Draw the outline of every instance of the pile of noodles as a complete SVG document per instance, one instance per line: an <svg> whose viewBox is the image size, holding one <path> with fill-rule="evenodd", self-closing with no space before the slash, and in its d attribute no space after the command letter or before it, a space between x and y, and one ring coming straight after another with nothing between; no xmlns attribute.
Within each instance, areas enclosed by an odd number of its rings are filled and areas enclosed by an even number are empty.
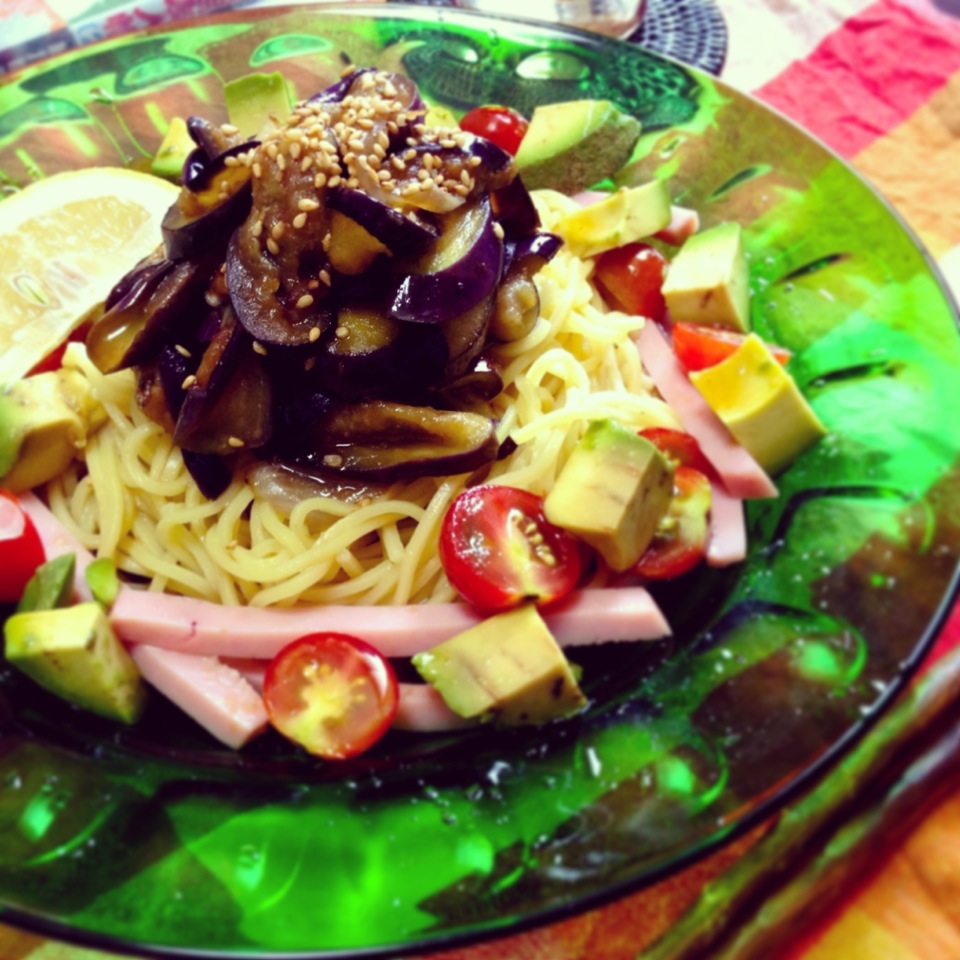
<svg viewBox="0 0 960 960"><path fill-rule="evenodd" d="M258 495L242 473L217 500L209 501L199 492L170 436L141 412L136 403L133 372L100 375L79 345L72 345L64 362L87 377L108 415L107 424L91 436L81 461L46 487L46 498L58 518L92 552L113 559L119 569L146 581L148 589L198 597L226 604L286 606L296 603L404 604L455 599L438 559L438 533L445 511L471 478L465 475L400 482L367 496L320 495L289 504ZM485 480L545 494L590 420L612 417L634 428L677 425L676 416L653 392L630 336L644 320L607 309L589 281L593 265L563 248L537 277L542 313L533 331L522 340L497 346L490 355L502 368L505 391L491 404L501 442L509 436L519 445L512 455L494 464ZM544 227L550 231L562 215L577 208L573 201L550 190L534 194Z"/></svg>

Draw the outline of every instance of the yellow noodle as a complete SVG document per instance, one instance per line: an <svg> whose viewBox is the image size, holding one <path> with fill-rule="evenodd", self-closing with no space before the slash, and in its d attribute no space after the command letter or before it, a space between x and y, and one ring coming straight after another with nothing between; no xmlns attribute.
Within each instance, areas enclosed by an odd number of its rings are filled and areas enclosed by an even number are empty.
<svg viewBox="0 0 960 960"><path fill-rule="evenodd" d="M448 506L464 488L467 476L396 483L386 492L358 502L321 495L297 503L288 513L260 497L239 475L216 501L207 501L194 484L171 437L137 407L135 378L130 371L104 376L95 368L80 345L70 345L64 363L86 377L103 408L105 424L91 438L81 461L46 488L49 505L69 530L90 550L113 558L121 569L147 579L149 590L181 593L231 605L288 606L298 603L381 603L440 602L455 599L437 554L437 537ZM494 346L491 359L501 368L505 390L491 405L500 441L511 438L519 445L512 455L490 466L489 482L517 485L544 495L590 420L610 416L633 426L678 425L674 414L655 396L630 337L642 327L642 319L607 309L589 280L594 266L563 249L536 277L542 312L532 331L520 341ZM551 191L539 191L534 197L546 230L578 206L574 201Z"/></svg>

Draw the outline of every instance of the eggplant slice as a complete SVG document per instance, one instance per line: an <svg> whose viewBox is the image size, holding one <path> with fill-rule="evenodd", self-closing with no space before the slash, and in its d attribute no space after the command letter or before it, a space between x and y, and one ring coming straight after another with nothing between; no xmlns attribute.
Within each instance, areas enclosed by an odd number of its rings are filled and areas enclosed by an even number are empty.
<svg viewBox="0 0 960 960"><path fill-rule="evenodd" d="M300 452L281 446L279 459L299 466L322 468L337 474L380 481L392 481L426 475L441 476L472 471L494 460L498 449L494 421L477 414L381 401L367 401L338 407L329 414L315 421Z"/></svg>

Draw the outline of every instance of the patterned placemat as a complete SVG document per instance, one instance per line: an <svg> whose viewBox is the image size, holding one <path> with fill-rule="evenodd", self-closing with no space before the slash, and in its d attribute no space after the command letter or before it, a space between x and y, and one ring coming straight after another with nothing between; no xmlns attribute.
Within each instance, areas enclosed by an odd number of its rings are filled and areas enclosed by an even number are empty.
<svg viewBox="0 0 960 960"><path fill-rule="evenodd" d="M639 27L630 34L627 39L655 52L669 56L682 62L719 76L725 62L728 45L728 31L723 13L713 0L648 0L645 14Z"/></svg>

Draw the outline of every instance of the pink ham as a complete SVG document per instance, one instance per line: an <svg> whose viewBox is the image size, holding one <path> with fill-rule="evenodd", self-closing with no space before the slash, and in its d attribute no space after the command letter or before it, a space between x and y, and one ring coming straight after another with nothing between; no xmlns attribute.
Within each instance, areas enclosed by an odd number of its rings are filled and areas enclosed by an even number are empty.
<svg viewBox="0 0 960 960"><path fill-rule="evenodd" d="M653 235L655 238L673 246L680 246L691 236L699 230L700 223L699 214L693 209L673 205L671 209L671 221L665 228Z"/></svg>
<svg viewBox="0 0 960 960"><path fill-rule="evenodd" d="M747 556L747 540L743 501L730 496L720 484L713 484L711 492L710 527L706 561L711 567L725 567L741 561Z"/></svg>
<svg viewBox="0 0 960 960"><path fill-rule="evenodd" d="M153 647L136 645L131 648L131 654L145 679L221 742L237 750L267 727L268 721L262 698L237 670L227 666L214 657L199 656Z"/></svg>
<svg viewBox="0 0 960 960"><path fill-rule="evenodd" d="M76 557L75 594L81 600L90 601L93 597L84 575L85 570L94 559L92 554L66 529L49 509L35 494L28 492L16 495L21 507L33 522L43 546L45 558L49 560L72 552Z"/></svg>
<svg viewBox="0 0 960 960"><path fill-rule="evenodd" d="M226 607L206 601L147 592L125 587L110 613L116 633L127 641L208 656L271 659L285 644L314 631L335 631L357 636L369 642L387 657L405 657L426 650L478 623L483 617L462 603L405 606L334 606L278 610L244 607ZM669 626L647 590L639 587L579 591L544 617L560 645L578 645L612 641L654 640L669 635Z"/></svg>
<svg viewBox="0 0 960 960"><path fill-rule="evenodd" d="M427 733L453 731L476 725L476 721L465 719L452 711L435 688L425 683L401 683L400 688L400 697L398 710L393 723L394 728L410 732L420 732Z"/></svg>
<svg viewBox="0 0 960 960"><path fill-rule="evenodd" d="M704 454L718 472L729 494L744 499L777 497L777 489L768 475L734 438L690 381L667 340L656 324L648 322L636 336L642 362L661 395L678 416L687 432L696 438Z"/></svg>

